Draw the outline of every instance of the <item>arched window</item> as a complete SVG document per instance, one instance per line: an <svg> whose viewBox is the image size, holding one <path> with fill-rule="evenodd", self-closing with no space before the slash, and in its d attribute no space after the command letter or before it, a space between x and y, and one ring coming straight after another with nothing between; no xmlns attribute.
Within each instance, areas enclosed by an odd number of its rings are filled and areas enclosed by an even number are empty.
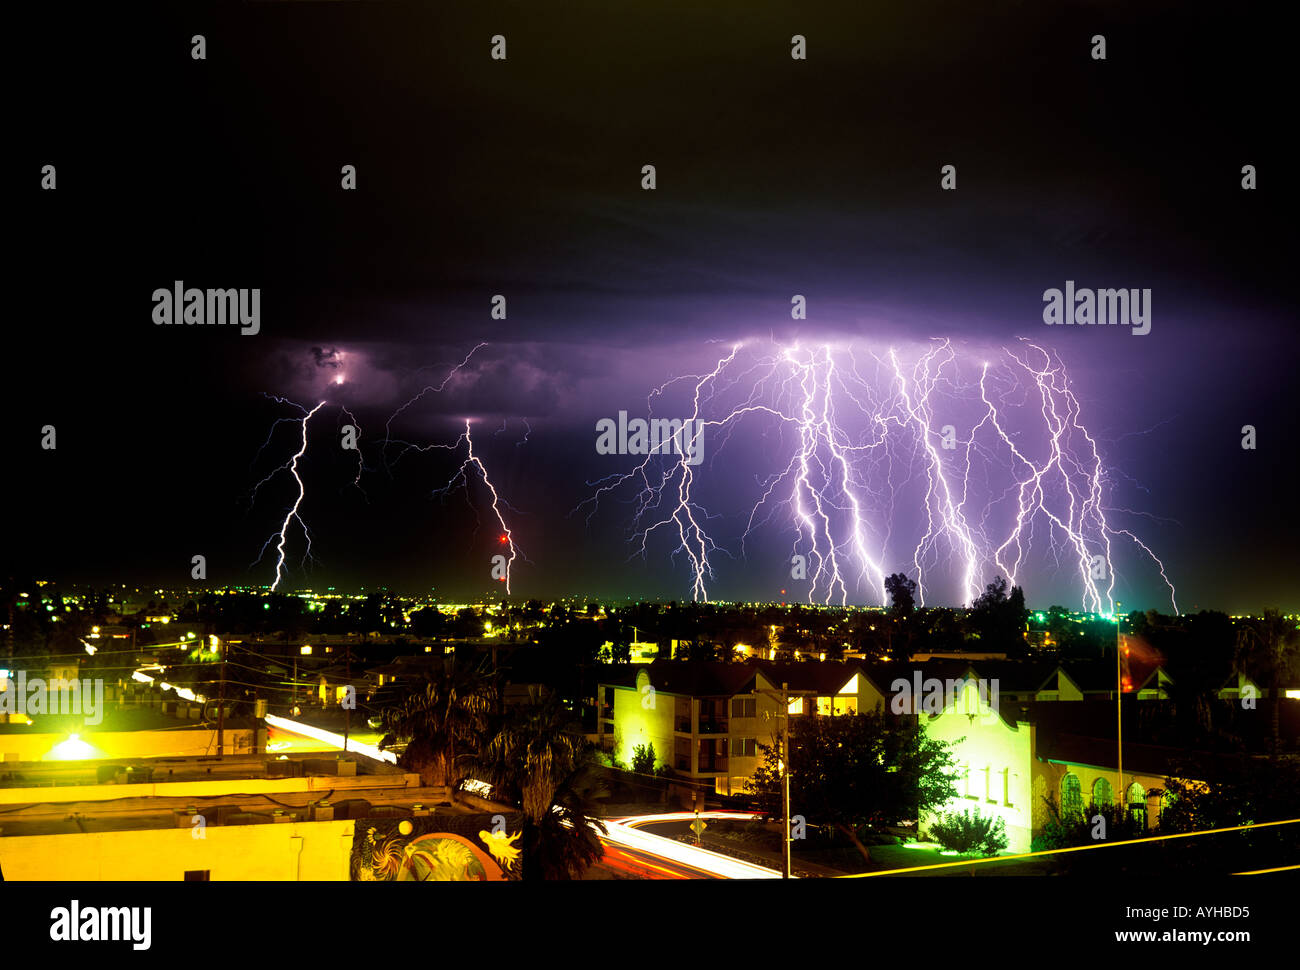
<svg viewBox="0 0 1300 970"><path fill-rule="evenodd" d="M1147 818L1147 812L1146 791L1141 785L1135 782L1128 787L1126 800L1129 813L1136 824L1142 828L1146 828Z"/></svg>
<svg viewBox="0 0 1300 970"><path fill-rule="evenodd" d="M1160 792L1159 814L1162 819L1165 812L1173 802L1173 794L1167 789Z"/></svg>
<svg viewBox="0 0 1300 970"><path fill-rule="evenodd" d="M1063 818L1071 821L1083 815L1081 783L1079 777L1071 773L1067 773L1063 777L1061 783L1061 801Z"/></svg>
<svg viewBox="0 0 1300 970"><path fill-rule="evenodd" d="M1094 783L1092 790L1092 805L1099 808L1113 805L1114 801L1113 790L1107 779L1103 777L1099 777Z"/></svg>

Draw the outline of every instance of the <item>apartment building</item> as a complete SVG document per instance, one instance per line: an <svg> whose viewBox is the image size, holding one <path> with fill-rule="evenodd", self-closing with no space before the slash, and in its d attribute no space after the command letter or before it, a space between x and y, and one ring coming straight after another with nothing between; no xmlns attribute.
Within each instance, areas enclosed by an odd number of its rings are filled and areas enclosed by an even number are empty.
<svg viewBox="0 0 1300 970"><path fill-rule="evenodd" d="M884 706L885 695L860 665L829 662L782 663L758 661L740 663L655 661L647 665L612 666L597 687L598 743L629 766L638 747L653 745L656 767L667 765L680 777L711 786L718 795L741 794L761 759L760 744L772 744L782 723L781 689L784 684L795 697L788 706L789 715L863 713Z"/></svg>

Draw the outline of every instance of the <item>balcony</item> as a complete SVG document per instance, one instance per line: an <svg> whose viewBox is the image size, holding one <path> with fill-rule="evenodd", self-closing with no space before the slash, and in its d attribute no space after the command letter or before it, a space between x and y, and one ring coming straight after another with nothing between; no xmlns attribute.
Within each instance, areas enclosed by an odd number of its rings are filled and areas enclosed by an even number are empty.
<svg viewBox="0 0 1300 970"><path fill-rule="evenodd" d="M674 723L675 731L679 733L693 733L701 735L719 735L728 733L728 717L700 717L698 727L693 732L690 717L677 716Z"/></svg>

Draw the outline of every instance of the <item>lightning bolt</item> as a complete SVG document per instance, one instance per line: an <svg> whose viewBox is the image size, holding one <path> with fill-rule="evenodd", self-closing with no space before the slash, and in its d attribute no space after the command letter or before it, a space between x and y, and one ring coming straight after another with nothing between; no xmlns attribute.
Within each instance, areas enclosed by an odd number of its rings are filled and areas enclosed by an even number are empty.
<svg viewBox="0 0 1300 970"><path fill-rule="evenodd" d="M910 560L923 602L930 572L943 565L956 579L958 596L967 606L979 594L982 570L1000 569L1014 585L1039 532L1045 530L1050 557L1078 572L1084 609L1113 612L1115 578L1112 539L1124 536L1156 564L1177 612L1174 588L1161 561L1132 531L1110 525L1104 500L1110 484L1095 440L1080 420L1082 411L1059 359L1031 343L1024 354L1005 350L999 366L983 363L977 380L962 380L959 358L949 340L936 339L909 365L894 348L861 362L851 346L793 344L742 357L739 343L707 373L679 376L650 391L647 413L679 383L694 384L683 437L661 439L632 470L587 483L595 491L569 514L586 509L589 526L604 500L631 493L633 556L648 557L650 538L660 532L672 536L671 560L686 559L693 600L707 600L716 556L733 554L708 531L721 516L709 513L694 494L742 423L761 422L764 443L782 455L775 471L756 481L759 493L739 540L740 556L755 530L777 521L793 532L792 553L807 558L808 602L843 603L863 590L876 604L885 602L886 561ZM687 460L706 433L712 445L708 464L699 469ZM895 536L896 521L912 514L920 523L913 538ZM1013 430L1008 412L1030 427Z"/></svg>
<svg viewBox="0 0 1300 970"><path fill-rule="evenodd" d="M487 346L487 342L480 342L471 349L461 362L450 369L442 381L436 385L427 385L390 415L385 425L385 435L381 449L386 467L389 467L387 460L388 447L391 439L391 428L394 420L428 393L441 393L452 379L458 375L480 348ZM398 442L407 446L399 453L397 461L410 450L426 451L430 447L448 447L446 446L428 446L422 447L405 442Z"/></svg>
<svg viewBox="0 0 1300 970"><path fill-rule="evenodd" d="M340 416L346 415L351 425L355 428L357 441L356 455L357 459L357 465L356 474L351 485L360 489L360 482L364 468L364 464L362 451L360 447L361 427L360 423L349 409L344 406L340 406Z"/></svg>
<svg viewBox="0 0 1300 970"><path fill-rule="evenodd" d="M322 401L309 411L296 403L280 398L273 398L279 402L291 404L304 413L299 419L278 419L273 425L272 430L285 420L295 420L301 424L301 446L288 462L278 467L255 485L252 494L254 501L260 488L281 472L288 471L297 484L297 496L287 511L278 531L267 539L252 566L261 561L270 545L278 539L276 546L278 556L274 581L270 588L275 591L283 578L288 530L291 523L296 521L303 532L306 543L304 561L311 556L311 534L299 512L305 493L305 485L299 473L298 464L306 451L308 443L308 422L327 402ZM259 454L270 440L269 434Z"/></svg>
<svg viewBox="0 0 1300 970"><path fill-rule="evenodd" d="M1013 584L1032 539L1035 519L1046 519L1049 544L1054 557L1074 560L1083 590L1083 609L1095 612L1114 613L1115 572L1111 537L1125 535L1155 563L1170 593L1171 604L1177 614L1176 591L1161 560L1131 531L1110 526L1104 505L1107 477L1095 439L1079 421L1082 409L1059 359L1048 351L1026 340L1030 352L1021 357L1006 349L1004 353L1014 371L1023 372L1029 383L1022 385L1031 399L1036 395L1045 433L1041 455L1035 458L1018 446L1005 428L998 409L988 394L988 364L980 380L981 399L987 407L987 422L1012 458L1013 476L1011 487L1016 496L1016 512L1006 538L994 551L994 558Z"/></svg>
<svg viewBox="0 0 1300 970"><path fill-rule="evenodd" d="M479 477L491 496L490 508L497 525L500 529L499 540L509 551L502 580L505 584L506 593L510 594L511 570L517 558L527 560L515 542L512 530L508 526L501 511L503 505L510 507L499 495L488 474L484 462L474 453L470 422L467 418L464 432L451 447L456 448L463 442L466 447L466 457L447 484L434 491L434 495L445 495L458 486L463 486L468 494L470 470L477 471Z"/></svg>
<svg viewBox="0 0 1300 970"><path fill-rule="evenodd" d="M435 443L421 445L392 438L392 424L399 416L427 394L441 393L448 385L468 364L478 350L488 345L481 341L472 348L458 364L451 368L440 383L427 385L391 414L385 426L385 436L382 446L386 467L389 444L393 442L404 446L392 463L394 464L411 451L423 453L434 450L458 452L463 444L467 455L446 485L434 490L433 494L445 496L458 486L465 487L467 502L469 498L469 480L471 472L475 472L491 495L490 507L492 515L500 530L500 542L509 552L502 578L508 595L511 591L511 573L516 560L529 561L515 541L513 532L506 523L502 508L515 512L500 495L492 481L482 460L474 451L470 419L465 420L465 431L449 444ZM516 445L526 442L532 428L524 421L526 432L524 439ZM502 426L495 434L505 430L507 423L503 421ZM476 520L482 522L475 509Z"/></svg>

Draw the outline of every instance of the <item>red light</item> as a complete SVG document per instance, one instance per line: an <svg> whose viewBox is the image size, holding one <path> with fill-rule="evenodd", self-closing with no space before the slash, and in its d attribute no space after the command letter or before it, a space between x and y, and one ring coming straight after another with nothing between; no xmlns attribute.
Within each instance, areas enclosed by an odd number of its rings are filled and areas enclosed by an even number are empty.
<svg viewBox="0 0 1300 970"><path fill-rule="evenodd" d="M508 535L503 534L499 537L499 541L502 543L508 542Z"/></svg>
<svg viewBox="0 0 1300 970"><path fill-rule="evenodd" d="M781 593L783 596L786 595L786 590L782 588Z"/></svg>

